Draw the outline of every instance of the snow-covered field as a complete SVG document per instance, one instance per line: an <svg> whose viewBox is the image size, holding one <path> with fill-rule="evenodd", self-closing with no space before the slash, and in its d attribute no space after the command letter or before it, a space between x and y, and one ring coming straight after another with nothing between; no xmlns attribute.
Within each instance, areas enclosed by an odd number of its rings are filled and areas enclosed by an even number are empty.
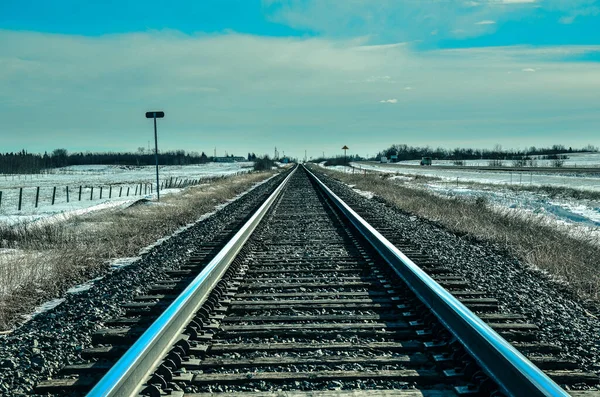
<svg viewBox="0 0 600 397"><path fill-rule="evenodd" d="M522 191L516 191L500 187L496 188L483 187L479 188L474 185L460 187L431 183L425 185L428 189L445 196L471 198L483 197L492 205L497 207L513 209L529 213L545 216L560 223L595 228L600 227L600 202L592 200L580 200L561 198L552 198L542 192Z"/></svg>
<svg viewBox="0 0 600 397"><path fill-rule="evenodd" d="M65 217L86 212L128 204L143 197L150 198L150 190L134 195L140 184L155 184L155 166L112 166L88 165L86 166L73 166L57 169L48 174L18 175L0 175L0 190L2 194L0 208L0 222L12 224L25 221L35 221L52 217ZM205 179L210 177L230 175L250 171L253 163L248 162L238 163L209 163L200 165L178 166L161 166L159 170L161 183L168 180ZM22 210L18 211L19 189L23 187ZM34 207L37 187L40 187L38 208ZM176 193L179 189L164 189L163 194ZM56 186L55 204L51 205L53 190ZM69 202L67 202L66 189L68 185L69 191ZM79 187L82 187L81 201L79 201ZM100 186L104 192L100 200Z"/></svg>
<svg viewBox="0 0 600 397"><path fill-rule="evenodd" d="M390 178L417 188L423 188L448 197L485 198L489 204L500 210L510 209L526 214L539 215L563 225L576 227L580 231L584 229L600 234L600 201L588 199L576 199L568 197L551 197L544 191L511 189L509 185L531 185L538 186L545 185L592 191L600 191L600 178L586 176L522 173L497 172L424 168L410 168L394 165L362 162L353 164L354 166L373 171L385 173L399 173L403 175L395 175ZM441 178L441 180L422 182L409 175L424 175ZM348 167L326 167L341 172L349 172ZM369 192L358 192L364 195Z"/></svg>
<svg viewBox="0 0 600 397"><path fill-rule="evenodd" d="M565 153L561 154L568 157L564 162L563 167L570 168L595 168L600 167L600 153L594 152L586 152L584 153ZM464 160L464 166L481 167L488 167L491 160L487 159L478 159L476 160ZM535 162L538 167L553 167L553 160L548 160L536 159ZM454 161L452 160L433 160L433 165L440 166L455 166ZM394 163L400 165L420 165L420 160L407 160ZM508 167L513 165L513 160L503 160L503 165Z"/></svg>
<svg viewBox="0 0 600 397"><path fill-rule="evenodd" d="M396 173L437 177L450 182L473 182L485 184L504 185L515 185L550 186L568 188L592 191L600 191L600 178L596 176L570 173L567 172L558 174L552 173L535 172L535 168L530 172L490 171L472 169L474 170L462 169L421 167L418 168L406 167L396 164L385 164L360 162L362 163L353 163L357 168L381 172Z"/></svg>

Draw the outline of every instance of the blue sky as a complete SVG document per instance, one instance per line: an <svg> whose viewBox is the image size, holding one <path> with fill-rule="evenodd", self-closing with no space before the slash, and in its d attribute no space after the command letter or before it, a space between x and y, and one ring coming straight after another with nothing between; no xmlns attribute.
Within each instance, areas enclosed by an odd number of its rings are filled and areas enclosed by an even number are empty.
<svg viewBox="0 0 600 397"><path fill-rule="evenodd" d="M164 109L167 115L159 127L161 148L186 150L271 153L274 145L292 155L335 153L346 143L354 153L368 154L394 143L437 146L516 147L561 143L571 146L600 143L600 0L310 0L112 1L94 2L68 1L23 1L5 0L0 3L0 117L3 121L0 151L26 149L37 152L63 146L69 150L135 150L152 139L150 125L142 116L150 108Z"/></svg>

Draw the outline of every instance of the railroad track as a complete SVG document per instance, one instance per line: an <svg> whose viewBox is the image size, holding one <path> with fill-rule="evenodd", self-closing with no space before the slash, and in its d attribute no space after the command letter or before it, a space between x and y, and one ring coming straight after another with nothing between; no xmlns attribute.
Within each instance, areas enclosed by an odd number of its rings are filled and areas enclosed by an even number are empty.
<svg viewBox="0 0 600 397"><path fill-rule="evenodd" d="M447 272L425 253L396 241L397 248L371 227L306 169L298 166L239 230L226 230L221 241L204 243L190 260L123 308L123 316L107 321L93 338L94 347L82 351L83 362L65 366L58 377L37 384L36 392L42 394L105 396L164 395L199 397L222 392L236 392L254 396L357 396L368 395L438 396L480 395L549 396L569 395L558 385L599 384L597 376L576 370L577 364L554 356L558 348L535 342L536 327L517 315L498 313L498 301L470 288L464 280ZM593 392L579 392L572 395L598 395Z"/></svg>

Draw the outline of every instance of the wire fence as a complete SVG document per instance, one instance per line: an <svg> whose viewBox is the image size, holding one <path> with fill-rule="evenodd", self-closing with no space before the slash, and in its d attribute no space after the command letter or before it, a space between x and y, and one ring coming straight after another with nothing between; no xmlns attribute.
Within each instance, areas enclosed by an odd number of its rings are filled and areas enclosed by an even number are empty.
<svg viewBox="0 0 600 397"><path fill-rule="evenodd" d="M34 209L44 206L51 205L68 204L78 202L144 196L155 193L157 183L145 182L140 182L103 185L53 186L35 186L11 188L0 190L0 209L15 209L19 211L27 209ZM189 178L171 177L160 182L160 189L182 188L205 183L215 177L193 179Z"/></svg>

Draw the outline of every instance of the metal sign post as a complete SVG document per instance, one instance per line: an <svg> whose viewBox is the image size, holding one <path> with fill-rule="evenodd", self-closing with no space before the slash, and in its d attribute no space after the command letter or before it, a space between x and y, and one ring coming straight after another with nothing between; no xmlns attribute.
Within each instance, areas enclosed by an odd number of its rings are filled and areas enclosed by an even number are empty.
<svg viewBox="0 0 600 397"><path fill-rule="evenodd" d="M154 122L154 126L155 148L155 152L156 172L157 194L157 200L160 201L160 188L159 177L158 156L157 133L157 127L156 118L164 118L164 112L160 111L146 112L146 118L152 118Z"/></svg>
<svg viewBox="0 0 600 397"><path fill-rule="evenodd" d="M348 165L347 164L346 151L349 149L345 144L342 148L343 151L344 149L344 166Z"/></svg>

